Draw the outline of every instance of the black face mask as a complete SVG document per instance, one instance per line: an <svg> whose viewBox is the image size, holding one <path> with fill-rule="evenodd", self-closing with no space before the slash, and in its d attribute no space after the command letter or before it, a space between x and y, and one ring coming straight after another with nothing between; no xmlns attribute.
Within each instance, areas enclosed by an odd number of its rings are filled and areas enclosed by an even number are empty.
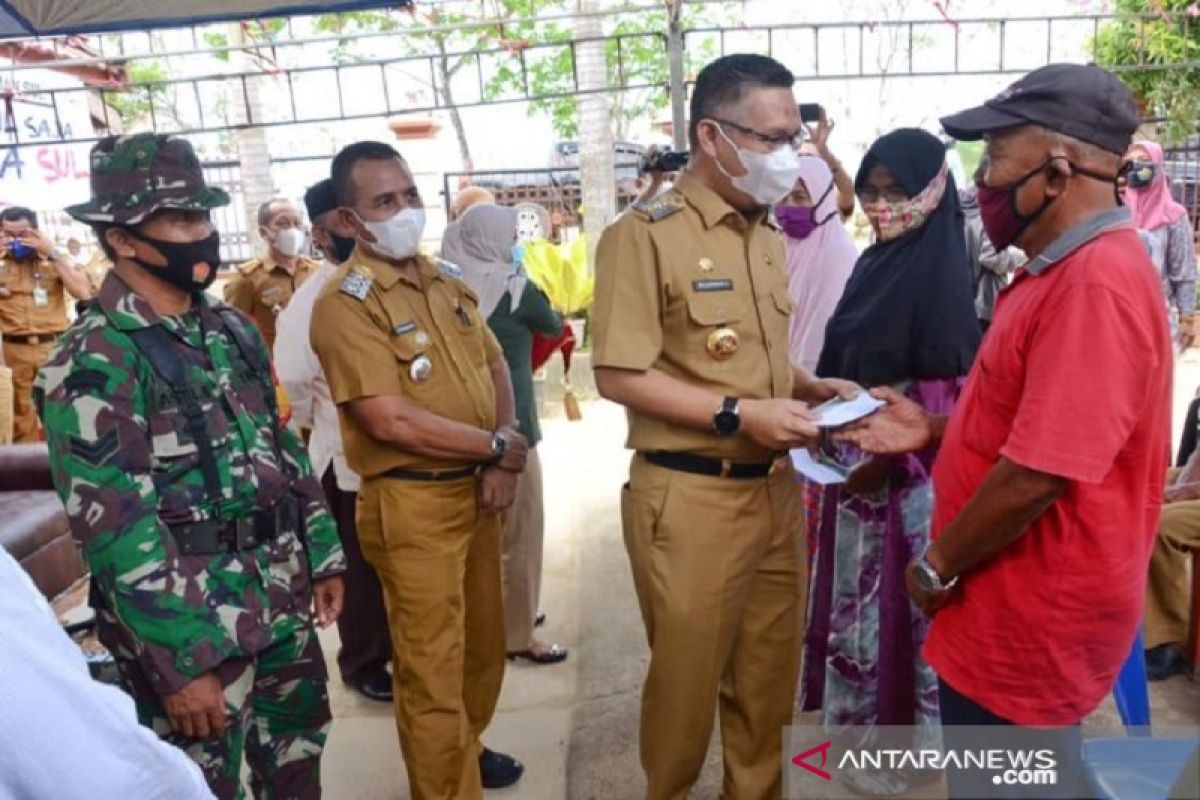
<svg viewBox="0 0 1200 800"><path fill-rule="evenodd" d="M206 238L192 242L170 242L146 236L130 229L130 235L142 242L155 248L168 261L165 266L154 265L135 257L131 260L155 277L189 293L205 290L215 281L220 264L219 235L215 230ZM193 276L194 265L205 262L209 267L208 275L201 281L196 281Z"/></svg>
<svg viewBox="0 0 1200 800"><path fill-rule="evenodd" d="M329 235L333 243L334 253L337 259L336 263L341 264L348 260L352 254L356 245L357 240L351 237L345 237L336 235L330 232Z"/></svg>

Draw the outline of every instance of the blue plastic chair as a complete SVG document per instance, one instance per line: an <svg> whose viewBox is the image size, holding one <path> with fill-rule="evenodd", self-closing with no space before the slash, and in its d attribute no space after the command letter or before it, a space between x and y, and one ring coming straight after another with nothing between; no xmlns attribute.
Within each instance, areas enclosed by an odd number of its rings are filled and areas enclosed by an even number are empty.
<svg viewBox="0 0 1200 800"><path fill-rule="evenodd" d="M1091 796L1105 800L1167 800L1189 761L1195 758L1197 742L1191 739L1152 738L1148 686L1146 676L1143 633L1139 627L1129 656L1119 674L1113 690L1114 700L1128 736L1124 738L1103 738L1084 741L1083 758Z"/></svg>
<svg viewBox="0 0 1200 800"><path fill-rule="evenodd" d="M1114 700L1122 722L1131 736L1149 736L1151 721L1148 686L1146 674L1143 631L1139 627L1130 653L1117 678L1113 691Z"/></svg>

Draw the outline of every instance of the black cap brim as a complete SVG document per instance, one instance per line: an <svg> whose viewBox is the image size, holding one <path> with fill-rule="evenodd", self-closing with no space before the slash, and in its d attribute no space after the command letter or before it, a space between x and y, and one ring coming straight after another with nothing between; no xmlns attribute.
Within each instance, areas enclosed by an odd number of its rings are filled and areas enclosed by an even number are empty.
<svg viewBox="0 0 1200 800"><path fill-rule="evenodd" d="M1028 124L1028 120L1000 110L988 105L982 105L940 119L943 128L948 135L959 141L975 141L981 139L988 132L1021 125Z"/></svg>

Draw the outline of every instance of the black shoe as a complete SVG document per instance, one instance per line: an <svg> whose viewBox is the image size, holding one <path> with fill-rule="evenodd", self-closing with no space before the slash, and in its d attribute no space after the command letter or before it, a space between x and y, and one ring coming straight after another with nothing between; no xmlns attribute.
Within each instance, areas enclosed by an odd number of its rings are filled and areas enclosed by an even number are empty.
<svg viewBox="0 0 1200 800"><path fill-rule="evenodd" d="M523 764L510 756L493 751L485 747L479 757L479 762L482 786L486 789L498 789L510 786L518 782L522 776L524 771Z"/></svg>
<svg viewBox="0 0 1200 800"><path fill-rule="evenodd" d="M393 702L393 684L392 677L386 670L381 668L353 681L348 681L349 685L361 694L369 699L381 702Z"/></svg>
<svg viewBox="0 0 1200 800"><path fill-rule="evenodd" d="M1147 681L1161 681L1179 674L1185 674L1189 668L1187 660L1174 644L1163 644L1145 651Z"/></svg>

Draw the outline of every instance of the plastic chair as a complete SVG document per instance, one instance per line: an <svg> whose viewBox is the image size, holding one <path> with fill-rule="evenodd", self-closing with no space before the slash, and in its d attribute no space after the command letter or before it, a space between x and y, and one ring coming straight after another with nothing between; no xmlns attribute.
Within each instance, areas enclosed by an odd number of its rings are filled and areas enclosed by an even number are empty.
<svg viewBox="0 0 1200 800"><path fill-rule="evenodd" d="M1114 700L1128 735L1124 738L1101 738L1084 741L1083 756L1089 796L1106 800L1162 800L1179 795L1177 789L1180 780L1187 777L1189 765L1194 773L1197 754L1197 741L1193 739L1152 738L1150 728L1151 720L1144 654L1144 636L1139 627L1130 653L1119 674L1113 690Z"/></svg>
<svg viewBox="0 0 1200 800"><path fill-rule="evenodd" d="M1149 736L1151 721L1148 685L1146 675L1143 632L1139 627L1129 655L1118 676L1113 689L1114 700L1122 722L1130 736Z"/></svg>

